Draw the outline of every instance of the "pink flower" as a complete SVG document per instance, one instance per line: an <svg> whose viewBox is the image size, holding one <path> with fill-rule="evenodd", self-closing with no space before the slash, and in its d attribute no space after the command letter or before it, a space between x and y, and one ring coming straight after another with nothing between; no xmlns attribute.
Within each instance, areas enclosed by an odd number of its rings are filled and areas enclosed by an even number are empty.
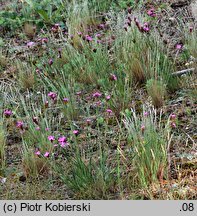
<svg viewBox="0 0 197 216"><path fill-rule="evenodd" d="M108 109L105 111L109 114L112 114L114 112L110 109Z"/></svg>
<svg viewBox="0 0 197 216"><path fill-rule="evenodd" d="M177 44L176 47L177 51L178 50L182 49L183 45L181 44Z"/></svg>
<svg viewBox="0 0 197 216"><path fill-rule="evenodd" d="M90 125L92 121L90 120L92 119L87 119L86 122L89 126Z"/></svg>
<svg viewBox="0 0 197 216"><path fill-rule="evenodd" d="M49 131L50 129L49 128L45 128L45 131Z"/></svg>
<svg viewBox="0 0 197 216"><path fill-rule="evenodd" d="M142 28L144 32L149 32L150 30L149 26L147 22L145 22Z"/></svg>
<svg viewBox="0 0 197 216"><path fill-rule="evenodd" d="M117 76L114 74L110 74L110 80L112 81L116 81L117 80Z"/></svg>
<svg viewBox="0 0 197 216"><path fill-rule="evenodd" d="M192 33L193 31L193 27L191 25L189 28L189 32Z"/></svg>
<svg viewBox="0 0 197 216"><path fill-rule="evenodd" d="M36 73L40 74L41 71L38 67L36 70Z"/></svg>
<svg viewBox="0 0 197 216"><path fill-rule="evenodd" d="M78 130L73 130L73 134L77 135L79 132Z"/></svg>
<svg viewBox="0 0 197 216"><path fill-rule="evenodd" d="M47 100L45 103L45 108L48 108L49 102Z"/></svg>
<svg viewBox="0 0 197 216"><path fill-rule="evenodd" d="M22 129L23 129L24 123L21 121L17 121L16 126L17 128Z"/></svg>
<svg viewBox="0 0 197 216"><path fill-rule="evenodd" d="M82 32L77 32L77 33L80 37L82 34Z"/></svg>
<svg viewBox="0 0 197 216"><path fill-rule="evenodd" d="M57 144L52 145L55 147L56 147L59 145Z"/></svg>
<svg viewBox="0 0 197 216"><path fill-rule="evenodd" d="M148 27L143 27L144 32L149 32L150 30L150 28Z"/></svg>
<svg viewBox="0 0 197 216"><path fill-rule="evenodd" d="M172 119L176 119L176 115L172 113L170 116L171 121Z"/></svg>
<svg viewBox="0 0 197 216"><path fill-rule="evenodd" d="M106 100L110 100L111 96L109 95L107 95L106 98Z"/></svg>
<svg viewBox="0 0 197 216"><path fill-rule="evenodd" d="M99 33L98 32L95 36L98 38L101 38L101 34Z"/></svg>
<svg viewBox="0 0 197 216"><path fill-rule="evenodd" d="M56 100L57 98L57 94L54 92L49 92L48 95L52 100Z"/></svg>
<svg viewBox="0 0 197 216"><path fill-rule="evenodd" d="M49 63L48 61L49 65L51 65L53 64L53 59L49 59Z"/></svg>
<svg viewBox="0 0 197 216"><path fill-rule="evenodd" d="M96 98L103 96L102 95L102 93L98 92L96 92L91 95Z"/></svg>
<svg viewBox="0 0 197 216"><path fill-rule="evenodd" d="M39 131L40 129L40 127L36 127L35 130Z"/></svg>
<svg viewBox="0 0 197 216"><path fill-rule="evenodd" d="M51 135L49 137L48 135L48 140L52 142L53 141L55 140L55 137Z"/></svg>
<svg viewBox="0 0 197 216"><path fill-rule="evenodd" d="M58 29L60 25L58 23L54 25L51 29L53 32L58 32Z"/></svg>
<svg viewBox="0 0 197 216"><path fill-rule="evenodd" d="M34 123L38 125L38 117L33 117L32 119Z"/></svg>
<svg viewBox="0 0 197 216"><path fill-rule="evenodd" d="M31 41L27 43L27 47L29 48L34 46L35 44L36 43Z"/></svg>
<svg viewBox="0 0 197 216"><path fill-rule="evenodd" d="M63 101L66 105L69 101L69 99L68 98L64 98Z"/></svg>
<svg viewBox="0 0 197 216"><path fill-rule="evenodd" d="M147 13L148 15L152 17L156 17L155 10L153 7L152 9L148 10Z"/></svg>
<svg viewBox="0 0 197 216"><path fill-rule="evenodd" d="M93 40L93 38L91 36L87 35L86 34L85 39L89 42Z"/></svg>
<svg viewBox="0 0 197 216"><path fill-rule="evenodd" d="M63 137L59 137L58 141L59 143L66 142L66 140L67 140L65 136L61 136Z"/></svg>
<svg viewBox="0 0 197 216"><path fill-rule="evenodd" d="M146 117L150 114L148 112L144 112L144 117Z"/></svg>
<svg viewBox="0 0 197 216"><path fill-rule="evenodd" d="M37 156L41 155L41 153L39 150L35 152L35 155L39 155Z"/></svg>
<svg viewBox="0 0 197 216"><path fill-rule="evenodd" d="M97 26L101 29L104 29L105 28L105 24L99 24L99 26Z"/></svg>
<svg viewBox="0 0 197 216"><path fill-rule="evenodd" d="M172 128L176 128L176 126L175 122L172 122L171 125Z"/></svg>
<svg viewBox="0 0 197 216"><path fill-rule="evenodd" d="M145 129L145 125L141 125L141 130L143 133Z"/></svg>
<svg viewBox="0 0 197 216"><path fill-rule="evenodd" d="M132 12L132 8L130 6L127 10L130 15Z"/></svg>
<svg viewBox="0 0 197 216"><path fill-rule="evenodd" d="M47 152L44 154L44 157L49 157L49 154L51 153Z"/></svg>
<svg viewBox="0 0 197 216"><path fill-rule="evenodd" d="M4 112L3 112L6 117L9 117L13 114L11 110L4 110Z"/></svg>
<svg viewBox="0 0 197 216"><path fill-rule="evenodd" d="M43 43L47 43L48 42L48 38L42 38L41 41Z"/></svg>

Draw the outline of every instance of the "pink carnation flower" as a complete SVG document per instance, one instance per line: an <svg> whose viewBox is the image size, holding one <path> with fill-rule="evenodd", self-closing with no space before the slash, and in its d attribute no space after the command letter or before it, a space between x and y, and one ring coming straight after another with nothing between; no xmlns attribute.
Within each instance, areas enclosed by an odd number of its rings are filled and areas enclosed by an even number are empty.
<svg viewBox="0 0 197 216"><path fill-rule="evenodd" d="M12 115L13 114L11 110L4 110L4 112L3 112L6 117L8 117Z"/></svg>
<svg viewBox="0 0 197 216"><path fill-rule="evenodd" d="M85 39L89 42L93 40L93 38L91 36L87 35L86 34Z"/></svg>
<svg viewBox="0 0 197 216"><path fill-rule="evenodd" d="M44 157L49 157L50 153L48 152L47 151L44 155Z"/></svg>
<svg viewBox="0 0 197 216"><path fill-rule="evenodd" d="M182 49L183 45L181 44L177 44L176 47L177 51L178 50Z"/></svg>
<svg viewBox="0 0 197 216"><path fill-rule="evenodd" d="M51 65L53 64L53 59L49 59L49 63L48 61L49 65Z"/></svg>
<svg viewBox="0 0 197 216"><path fill-rule="evenodd" d="M143 132L145 129L145 125L141 125L141 131Z"/></svg>
<svg viewBox="0 0 197 216"><path fill-rule="evenodd" d="M64 98L63 101L66 105L69 101L69 99L68 98Z"/></svg>
<svg viewBox="0 0 197 216"><path fill-rule="evenodd" d="M80 132L78 130L74 130L73 133L74 134L76 135Z"/></svg>
<svg viewBox="0 0 197 216"><path fill-rule="evenodd" d="M102 93L98 92L96 92L91 95L96 98L103 96L102 95Z"/></svg>
<svg viewBox="0 0 197 216"><path fill-rule="evenodd" d="M48 135L48 140L52 142L53 141L55 140L55 137L51 135L49 137Z"/></svg>
<svg viewBox="0 0 197 216"><path fill-rule="evenodd" d="M57 98L57 94L54 92L49 92L48 95L52 100L56 100Z"/></svg>
<svg viewBox="0 0 197 216"><path fill-rule="evenodd" d="M117 80L117 76L114 74L110 74L110 80L112 81L116 81Z"/></svg>
<svg viewBox="0 0 197 216"><path fill-rule="evenodd" d="M35 155L39 155L37 156L41 155L41 153L39 150L35 152Z"/></svg>
<svg viewBox="0 0 197 216"><path fill-rule="evenodd" d="M22 129L23 129L24 123L21 121L17 121L16 126L17 128Z"/></svg>
<svg viewBox="0 0 197 216"><path fill-rule="evenodd" d="M87 119L86 122L89 126L90 125L92 121L91 119Z"/></svg>
<svg viewBox="0 0 197 216"><path fill-rule="evenodd" d="M27 43L27 47L30 48L34 46L35 44L36 43L31 41Z"/></svg>
<svg viewBox="0 0 197 216"><path fill-rule="evenodd" d="M172 119L176 119L176 115L172 113L170 116L171 121Z"/></svg>
<svg viewBox="0 0 197 216"><path fill-rule="evenodd" d="M153 8L147 11L147 13L148 15L152 17L156 17L155 9Z"/></svg>
<svg viewBox="0 0 197 216"><path fill-rule="evenodd" d="M40 127L36 127L35 130L39 131L40 129Z"/></svg>
<svg viewBox="0 0 197 216"><path fill-rule="evenodd" d="M144 117L146 117L150 114L148 112L144 112Z"/></svg>
<svg viewBox="0 0 197 216"><path fill-rule="evenodd" d="M105 111L109 114L112 114L114 112L110 109L108 109Z"/></svg>
<svg viewBox="0 0 197 216"><path fill-rule="evenodd" d="M59 143L66 142L66 140L67 140L65 136L61 136L63 137L59 137L58 141Z"/></svg>
<svg viewBox="0 0 197 216"><path fill-rule="evenodd" d="M109 95L107 95L106 98L106 100L110 100L111 96Z"/></svg>
<svg viewBox="0 0 197 216"><path fill-rule="evenodd" d="M176 128L176 126L175 122L172 122L171 125L172 128Z"/></svg>

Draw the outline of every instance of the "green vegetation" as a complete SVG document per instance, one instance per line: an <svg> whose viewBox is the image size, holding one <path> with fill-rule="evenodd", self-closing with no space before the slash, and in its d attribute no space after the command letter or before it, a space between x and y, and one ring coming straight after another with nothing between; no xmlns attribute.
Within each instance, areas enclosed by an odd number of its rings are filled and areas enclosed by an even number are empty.
<svg viewBox="0 0 197 216"><path fill-rule="evenodd" d="M194 24L183 25L184 16L176 20L178 26L182 28L179 33L182 40L178 40L171 35L166 39L163 35L172 29L170 20L163 24L163 12L170 10L170 5L156 1L112 0L108 1L80 0L51 0L37 1L30 0L14 1L0 5L0 113L0 198L5 199L195 199L196 132L196 73L186 74L180 77L173 75L173 72L191 67L196 69L196 46L197 36ZM189 155L182 159L183 152Z"/></svg>

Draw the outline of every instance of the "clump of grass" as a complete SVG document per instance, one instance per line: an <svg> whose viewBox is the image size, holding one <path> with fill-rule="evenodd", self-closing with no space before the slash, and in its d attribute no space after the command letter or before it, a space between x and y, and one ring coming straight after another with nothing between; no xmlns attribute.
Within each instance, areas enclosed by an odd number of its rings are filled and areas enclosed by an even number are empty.
<svg viewBox="0 0 197 216"><path fill-rule="evenodd" d="M23 164L23 170L26 177L31 177L35 178L41 175L48 175L49 171L49 162L44 158L36 156L33 151L30 150L32 149L26 149L23 153L22 166Z"/></svg>
<svg viewBox="0 0 197 216"><path fill-rule="evenodd" d="M23 88L23 89L27 90L28 89L33 89L33 88L35 84L35 77L33 73L29 72L25 73L21 72L19 72L19 82Z"/></svg>
<svg viewBox="0 0 197 216"><path fill-rule="evenodd" d="M151 97L153 105L157 108L161 107L162 105L163 107L165 97L166 95L166 90L165 85L161 82L163 81L153 80L155 79L151 79L147 81L146 86L147 91L149 96Z"/></svg>
<svg viewBox="0 0 197 216"><path fill-rule="evenodd" d="M30 39L34 37L36 30L36 26L33 25L29 23L25 23L24 26L24 32L26 35L26 36L30 38Z"/></svg>
<svg viewBox="0 0 197 216"><path fill-rule="evenodd" d="M69 35L70 34L76 35L77 32L81 31L87 33L87 31L88 27L95 24L96 22L96 21L93 15L93 11L90 11L88 3L88 1L86 0L81 3L75 3L77 2L69 3L68 12L68 23L67 23Z"/></svg>
<svg viewBox="0 0 197 216"><path fill-rule="evenodd" d="M168 124L164 125L161 122L161 112L158 116L156 110L152 108L145 112L141 116L136 114L134 110L131 110L131 116L124 119L124 124L127 129L128 133L128 139L133 150L133 159L131 158L134 169L134 173L132 173L133 179L136 185L140 188L148 187L152 184L160 182L167 178L167 147L170 141L170 132Z"/></svg>
<svg viewBox="0 0 197 216"><path fill-rule="evenodd" d="M7 58L1 53L0 54L0 69L2 67L3 68L4 66L5 68L8 62Z"/></svg>
<svg viewBox="0 0 197 216"><path fill-rule="evenodd" d="M96 42L92 42L92 45L89 45L88 42L83 42L83 51L81 52L71 46L68 45L63 51L63 57L65 62L66 59L67 64L64 65L59 78L61 78L62 79L65 74L66 73L73 77L73 79L74 77L76 82L83 83L88 85L93 84L99 84L100 79L105 79L107 75L111 68L109 58L106 47L102 47L101 45L97 45ZM93 52L93 48L95 48L97 52ZM104 82L103 85L105 84Z"/></svg>
<svg viewBox="0 0 197 216"><path fill-rule="evenodd" d="M130 68L130 69L132 72L132 76L135 83L144 83L146 79L145 76L144 71L142 65L139 60L140 59L134 58L132 61Z"/></svg>
<svg viewBox="0 0 197 216"><path fill-rule="evenodd" d="M5 132L2 121L0 124L0 167L3 168L5 164L5 152L6 136Z"/></svg>
<svg viewBox="0 0 197 216"><path fill-rule="evenodd" d="M89 160L85 162L78 153L75 158L72 158L69 164L70 164L68 168L69 169L67 173L60 166L56 166L55 168L63 181L65 183L69 190L74 193L75 198L80 199L105 199L109 198L110 194L110 190L113 190L115 178L112 171L108 166L106 162L107 162L107 156L104 154L102 154L97 162L93 161L93 159L89 159Z"/></svg>
<svg viewBox="0 0 197 216"><path fill-rule="evenodd" d="M140 32L135 25L135 23L131 23L131 27L129 27L127 31L121 30L123 31L117 30L117 38L114 49L115 58L118 64L122 65L127 75L132 79L133 83L143 84L150 79L154 79L158 80L162 79L164 84L168 87L168 90L170 90L174 83L175 78L172 79L172 75L171 74L174 70L174 66L169 56L169 52L167 48L163 44L157 32L153 29L150 30L148 34Z"/></svg>
<svg viewBox="0 0 197 216"><path fill-rule="evenodd" d="M187 42L186 40L188 50L190 51L192 57L195 59L197 58L197 46L196 42L197 38L197 34L195 30L193 30L193 32L187 34Z"/></svg>
<svg viewBox="0 0 197 216"><path fill-rule="evenodd" d="M186 54L187 60L186 66L190 67L194 67L197 68L197 47L196 43L197 37L196 29L195 28L197 27L193 26L188 27L190 28L185 28L184 31L185 42L184 47L185 50L184 50Z"/></svg>
<svg viewBox="0 0 197 216"><path fill-rule="evenodd" d="M127 107L128 109L129 104L131 101L131 99L133 91L132 86L132 82L127 78L129 77L121 77L119 76L117 81L110 82L113 87L111 87L111 90L109 90L109 86L108 84L106 87L106 91L110 91L110 93L112 97L111 98L107 103L107 106L111 108L113 108L112 109L117 117L119 116L121 111L126 109ZM122 72L118 73L121 74L121 73Z"/></svg>
<svg viewBox="0 0 197 216"><path fill-rule="evenodd" d="M33 89L36 83L34 72L33 73L32 68L27 65L22 63L21 61L17 61L17 65L18 77L18 81L23 90L32 89Z"/></svg>

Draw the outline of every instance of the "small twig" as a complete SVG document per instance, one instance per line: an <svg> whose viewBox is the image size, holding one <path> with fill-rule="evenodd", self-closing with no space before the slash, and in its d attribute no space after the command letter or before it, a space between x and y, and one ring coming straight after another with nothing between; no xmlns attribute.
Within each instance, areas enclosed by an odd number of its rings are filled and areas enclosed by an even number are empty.
<svg viewBox="0 0 197 216"><path fill-rule="evenodd" d="M185 133L192 142L193 143L193 147L192 147L194 150L197 145L197 142L196 144L194 140L189 134Z"/></svg>
<svg viewBox="0 0 197 216"><path fill-rule="evenodd" d="M171 160L170 149L170 145L172 140L173 134L170 136L169 132L168 134L168 138L167 149L167 155L168 169L168 178L171 179Z"/></svg>
<svg viewBox="0 0 197 216"><path fill-rule="evenodd" d="M173 76L180 76L184 74L191 73L193 73L195 70L195 68L190 68L188 69L187 69L179 71L172 73Z"/></svg>

